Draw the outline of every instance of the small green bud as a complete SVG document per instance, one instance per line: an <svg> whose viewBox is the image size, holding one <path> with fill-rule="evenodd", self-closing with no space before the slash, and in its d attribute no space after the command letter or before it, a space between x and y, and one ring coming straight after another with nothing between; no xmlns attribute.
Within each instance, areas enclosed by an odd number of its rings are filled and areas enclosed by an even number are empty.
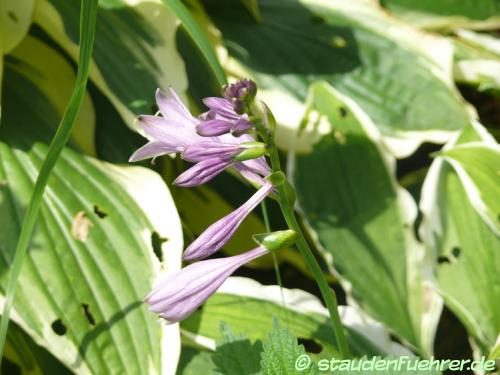
<svg viewBox="0 0 500 375"><path fill-rule="evenodd" d="M239 144L240 147L247 148L266 148L266 144L262 142L254 141L250 141L252 142L243 142Z"/></svg>
<svg viewBox="0 0 500 375"><path fill-rule="evenodd" d="M235 156L232 158L236 161L242 161L259 158L260 157L265 155L267 151L267 149L262 147L257 147L255 148L247 148L245 149Z"/></svg>
<svg viewBox="0 0 500 375"><path fill-rule="evenodd" d="M254 241L260 245L265 246L268 250L272 251L288 247L294 244L297 240L297 233L294 231L289 229L289 230L278 231L269 233L257 234L253 236Z"/></svg>

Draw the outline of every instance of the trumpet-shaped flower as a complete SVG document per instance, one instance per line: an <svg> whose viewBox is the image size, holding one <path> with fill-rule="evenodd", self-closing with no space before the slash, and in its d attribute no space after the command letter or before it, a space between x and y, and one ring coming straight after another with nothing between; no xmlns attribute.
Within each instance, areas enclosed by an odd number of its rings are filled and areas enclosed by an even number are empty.
<svg viewBox="0 0 500 375"><path fill-rule="evenodd" d="M179 322L187 317L209 298L236 269L250 261L259 257L269 252L263 245L239 255L225 258L213 259L203 261L192 264L177 272L166 277L158 283L144 300L150 305L149 310L160 315L170 323Z"/></svg>
<svg viewBox="0 0 500 375"><path fill-rule="evenodd" d="M183 257L186 260L193 260L205 258L209 256L217 251L226 244L233 235L247 215L272 191L273 185L266 181L262 186L250 199L237 209L228 215L219 220L206 229L202 234L195 239L185 251Z"/></svg>
<svg viewBox="0 0 500 375"><path fill-rule="evenodd" d="M205 117L199 118L194 117L184 105L172 88L170 88L167 94L158 89L156 93L156 99L161 116L143 115L138 117L137 122L139 128L149 142L138 150L130 157L130 161L137 161L149 158L155 158L161 155L180 153L184 159L198 163L178 177L176 184L183 186L192 186L205 183L227 168L232 167L254 183L262 184L262 177L269 175L269 167L263 157L253 160L237 161L232 158L245 148L239 144L256 141L251 135L245 134L238 138L230 134L224 134L219 137L204 137L198 134L196 130ZM227 99L219 98L207 98L206 102L218 108L217 102L226 101L229 105L218 111L213 112L214 119L224 117L224 121L229 121L233 127L241 128L237 121L243 121L246 117L236 114ZM250 122L243 127L251 126ZM221 115L215 114L219 111Z"/></svg>

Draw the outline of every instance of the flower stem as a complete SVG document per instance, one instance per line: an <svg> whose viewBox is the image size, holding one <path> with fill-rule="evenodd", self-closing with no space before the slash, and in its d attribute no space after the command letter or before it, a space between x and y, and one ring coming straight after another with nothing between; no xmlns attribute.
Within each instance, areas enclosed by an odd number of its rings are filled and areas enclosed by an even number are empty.
<svg viewBox="0 0 500 375"><path fill-rule="evenodd" d="M273 264L277 282L279 286L280 290L281 301L284 308L286 308L286 304L284 296L282 280L277 257L276 252L272 251L271 253L273 261ZM271 232L271 228L268 215L267 206L264 198L261 204L262 214L264 219L265 227L267 232Z"/></svg>
<svg viewBox="0 0 500 375"><path fill-rule="evenodd" d="M319 288L324 301L329 311L334 333L341 357L340 359L345 359L350 357L346 334L342 325L338 309L337 299L335 293L330 287L319 265L306 240L295 215L294 208L291 203L291 198L284 184L280 184L277 188L279 196L279 204L285 220L290 229L294 230L298 236L297 245L301 253ZM270 152L271 165L273 172L281 172L281 168L279 156L273 137L269 135L267 142Z"/></svg>

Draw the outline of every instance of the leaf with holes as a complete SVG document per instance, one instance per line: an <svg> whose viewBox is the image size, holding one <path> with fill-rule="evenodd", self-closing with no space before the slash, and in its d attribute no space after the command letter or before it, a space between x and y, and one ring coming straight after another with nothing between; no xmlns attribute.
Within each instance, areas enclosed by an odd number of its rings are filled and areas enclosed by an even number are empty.
<svg viewBox="0 0 500 375"><path fill-rule="evenodd" d="M443 296L446 304L459 318L483 354L487 355L494 346L500 331L500 290L498 286L500 282L500 240L483 215L475 209L476 204L475 195L471 194L471 190L453 167L443 159L438 158L432 164L423 186L420 207L424 215L421 227L421 235L427 246L429 257L438 259L437 276L440 292ZM446 146L444 153L479 143L488 150L499 146L480 124L473 124L460 133L459 137ZM481 174L485 171L484 166L493 161L488 159L481 162L482 166L478 166L475 173ZM476 158L485 157L480 148Z"/></svg>
<svg viewBox="0 0 500 375"><path fill-rule="evenodd" d="M10 374L37 375L51 374L52 375L69 375L73 373L58 361L44 348L36 344L31 337L16 324L12 322L9 326L9 331L7 336L4 357L2 361L2 367L3 373Z"/></svg>
<svg viewBox="0 0 500 375"><path fill-rule="evenodd" d="M500 146L496 144L473 143L455 146L440 153L440 155L452 165L460 178L466 190L470 201L473 206L483 218L492 228L497 235L500 235L500 168Z"/></svg>
<svg viewBox="0 0 500 375"><path fill-rule="evenodd" d="M224 64L229 75L250 76L257 80L261 97L273 110L280 125L277 139L281 147L292 147L290 133L297 128L304 112L309 86L319 80L326 80L358 103L369 115L384 135L404 140L404 147L394 142L394 151L400 154L409 154L421 140L431 140L443 142L451 136L451 132L468 124L469 117L461 99L451 81L452 46L446 39L421 32L394 20L372 2L361 0L267 0L259 3L261 22L256 21L241 2L222 0L207 0L202 3L214 24L222 33L229 56ZM207 32L212 29L207 23Z"/></svg>
<svg viewBox="0 0 500 375"><path fill-rule="evenodd" d="M159 176L152 171L138 167L118 167L84 156L70 148L65 148L49 180L38 224L20 276L14 302L15 321L35 340L65 365L77 373L122 373L137 374L174 372L180 347L177 325L164 327L142 304L142 299L152 286L161 266L152 249L152 233L168 240L163 243L163 269L179 269L182 244L182 232L177 212L167 188ZM4 293L23 215L52 132L51 126L59 121L60 113L45 92L38 89L31 76L14 64L6 64L0 139L0 230L0 288Z"/></svg>
<svg viewBox="0 0 500 375"><path fill-rule="evenodd" d="M133 123L136 115L154 112L156 107L154 94L157 87L165 88L170 84L181 94L188 85L183 62L175 47L175 35L178 24L175 16L162 4L158 2L128 0L124 1L105 0L99 2L99 9L97 17L95 44L93 58L94 65L90 72L90 78L110 100L130 127L134 128ZM34 15L34 22L40 26L76 60L77 54L78 18L79 4L78 0L46 0L37 2Z"/></svg>
<svg viewBox="0 0 500 375"><path fill-rule="evenodd" d="M312 111L308 117L310 121L299 135L299 139L305 137L315 142L309 151L298 153L290 160L292 180L297 192L297 202L315 235L333 272L338 272L352 300L371 316L387 326L405 341L413 345L423 355L430 355L436 326L440 310L440 301L426 285L424 279L423 248L415 238L412 227L417 213L416 205L408 192L400 187L395 180L394 159L383 150L378 131L364 112L351 100L327 84L317 84L312 89Z"/></svg>
<svg viewBox="0 0 500 375"><path fill-rule="evenodd" d="M273 326L273 316L280 320L315 359L331 356L338 356L333 333L329 323L328 311L315 296L298 289L283 289L284 307L279 286L264 286L251 279L231 276L222 286L215 295L208 299L201 309L181 323L181 334L185 345L215 349L217 341L221 339L220 322L223 321L232 328L238 330L238 334L243 334L252 342L266 339ZM347 307L340 312L345 325L348 330L351 350L356 355L366 354L371 355L387 354L398 355L411 355L408 351L390 340L388 331L384 327L370 319L361 315L357 308Z"/></svg>

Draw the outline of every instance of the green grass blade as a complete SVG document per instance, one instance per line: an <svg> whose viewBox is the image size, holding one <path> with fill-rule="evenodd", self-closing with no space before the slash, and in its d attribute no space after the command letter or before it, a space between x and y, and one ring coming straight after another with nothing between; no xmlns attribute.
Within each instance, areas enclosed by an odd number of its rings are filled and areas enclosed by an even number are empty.
<svg viewBox="0 0 500 375"><path fill-rule="evenodd" d="M74 89L67 108L49 148L46 158L43 163L36 181L28 207L25 214L19 239L17 245L6 291L5 302L0 325L0 365L3 353L13 300L18 279L39 213L44 191L53 168L70 135L84 97L88 77L88 73L94 41L97 7L97 0L82 0L81 4L80 25L80 51L77 77Z"/></svg>
<svg viewBox="0 0 500 375"><path fill-rule="evenodd" d="M193 18L184 4L179 0L163 0L164 4L172 10L177 15L184 26L187 32L201 51L207 61L219 83L221 86L227 83L226 76L211 46L200 27Z"/></svg>

